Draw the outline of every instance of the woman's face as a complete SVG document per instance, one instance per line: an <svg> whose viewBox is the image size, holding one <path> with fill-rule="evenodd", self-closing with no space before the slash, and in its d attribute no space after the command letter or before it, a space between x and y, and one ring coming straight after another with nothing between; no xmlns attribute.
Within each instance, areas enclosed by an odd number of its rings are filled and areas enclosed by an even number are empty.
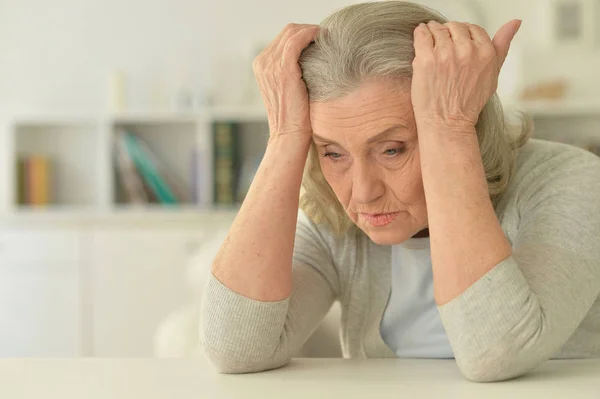
<svg viewBox="0 0 600 399"><path fill-rule="evenodd" d="M377 244L396 244L404 241L426 228L428 224L425 199L421 173L417 133L412 108L409 83L385 80L366 82L357 90L342 98L323 102L313 102L310 106L310 114L313 131L313 138L317 146L322 172L351 220ZM390 89L394 84L399 86Z"/></svg>

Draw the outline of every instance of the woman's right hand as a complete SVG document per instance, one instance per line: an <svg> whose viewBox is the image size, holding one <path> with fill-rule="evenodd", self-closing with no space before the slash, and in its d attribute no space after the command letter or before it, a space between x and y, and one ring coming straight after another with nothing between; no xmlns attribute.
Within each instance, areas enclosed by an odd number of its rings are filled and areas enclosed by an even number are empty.
<svg viewBox="0 0 600 399"><path fill-rule="evenodd" d="M319 25L310 25L288 24L263 52L259 54L253 63L253 69L260 88L262 98L266 108L270 131L270 141L285 135L298 135L303 138L310 138L312 134L309 112L309 105L307 89L302 77L300 66L298 62L301 53L315 38L319 31Z"/></svg>

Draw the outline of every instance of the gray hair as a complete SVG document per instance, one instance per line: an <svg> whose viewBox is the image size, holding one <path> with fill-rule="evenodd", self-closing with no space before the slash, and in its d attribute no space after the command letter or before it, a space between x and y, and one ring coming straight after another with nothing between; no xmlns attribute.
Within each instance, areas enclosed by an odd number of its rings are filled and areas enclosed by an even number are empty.
<svg viewBox="0 0 600 399"><path fill-rule="evenodd" d="M449 21L437 12L421 5L405 1L386 1L351 5L332 14L321 23L321 32L314 42L304 50L299 60L303 78L307 86L310 102L320 102L342 97L355 90L368 79L378 77L401 78L412 78L412 63L415 56L413 44L413 32L419 24L434 20L443 24ZM496 205L514 173L516 150L526 142L531 131L531 121L525 117L520 126L510 126L506 123L504 113L499 99L495 93L480 113L476 128L491 201ZM333 231L340 234L346 232L353 225L322 173L316 148L313 142L310 150L303 177L300 206L315 223L327 223Z"/></svg>

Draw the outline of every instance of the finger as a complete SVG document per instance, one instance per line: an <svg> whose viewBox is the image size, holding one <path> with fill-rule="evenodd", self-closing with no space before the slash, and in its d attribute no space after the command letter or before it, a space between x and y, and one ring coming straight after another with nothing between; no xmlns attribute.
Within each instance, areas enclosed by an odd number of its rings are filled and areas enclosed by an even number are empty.
<svg viewBox="0 0 600 399"><path fill-rule="evenodd" d="M284 46L281 57L281 66L297 66L299 58L302 52L309 44L315 40L319 33L320 27L316 25L311 25L313 26L306 27L297 32L288 39Z"/></svg>
<svg viewBox="0 0 600 399"><path fill-rule="evenodd" d="M522 20L514 20L507 23L500 28L494 37L492 41L499 61L499 66L502 66L506 58L512 41L519 29L521 25Z"/></svg>
<svg viewBox="0 0 600 399"><path fill-rule="evenodd" d="M415 57L421 57L432 52L434 44L433 36L426 24L422 23L414 30L414 39Z"/></svg>
<svg viewBox="0 0 600 399"><path fill-rule="evenodd" d="M277 35L269 44L266 49L267 50L273 50L277 48L281 40L286 33L291 29L294 24L287 24Z"/></svg>
<svg viewBox="0 0 600 399"><path fill-rule="evenodd" d="M475 42L480 45L487 45L491 44L491 39L487 32L480 26L473 24L468 24L468 28L472 39Z"/></svg>
<svg viewBox="0 0 600 399"><path fill-rule="evenodd" d="M450 36L453 42L458 45L469 44L471 43L471 37L468 26L465 24L460 22L452 21L443 25L447 27L450 34Z"/></svg>
<svg viewBox="0 0 600 399"><path fill-rule="evenodd" d="M282 52L285 45L289 39L291 37L295 34L301 30L310 27L314 27L318 25L302 24L296 24L292 23L287 25L273 42L274 44L273 52L277 54L277 56L281 56L281 52Z"/></svg>
<svg viewBox="0 0 600 399"><path fill-rule="evenodd" d="M429 29L432 34L434 41L434 47L440 47L448 45L452 43L452 42L448 28L436 21L432 20L427 25Z"/></svg>

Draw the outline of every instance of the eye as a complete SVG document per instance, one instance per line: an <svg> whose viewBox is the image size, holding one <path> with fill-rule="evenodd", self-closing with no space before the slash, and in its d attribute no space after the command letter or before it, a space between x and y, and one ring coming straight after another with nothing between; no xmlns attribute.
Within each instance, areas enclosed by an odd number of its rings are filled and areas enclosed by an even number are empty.
<svg viewBox="0 0 600 399"><path fill-rule="evenodd" d="M328 152L324 154L324 157L326 157L330 158L334 160L336 160L342 157L342 155L338 153L332 152Z"/></svg>
<svg viewBox="0 0 600 399"><path fill-rule="evenodd" d="M393 148L384 151L384 154L388 156L394 156L400 154L404 152L404 148Z"/></svg>

